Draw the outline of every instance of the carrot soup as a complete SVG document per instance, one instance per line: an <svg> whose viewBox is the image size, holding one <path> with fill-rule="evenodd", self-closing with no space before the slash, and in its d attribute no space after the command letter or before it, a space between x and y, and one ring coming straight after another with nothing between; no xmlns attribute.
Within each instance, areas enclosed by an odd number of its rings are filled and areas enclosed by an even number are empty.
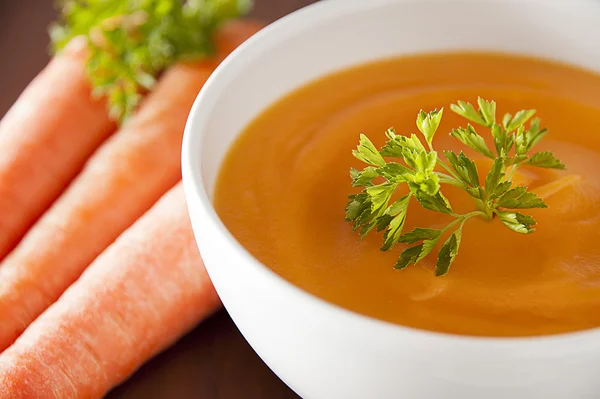
<svg viewBox="0 0 600 399"><path fill-rule="evenodd" d="M447 333L483 336L525 336L554 334L600 327L600 134L596 132L600 118L600 76L587 71L542 60L501 54L451 53L390 59L356 67L327 76L292 93L275 104L252 122L233 145L221 168L214 197L215 209L228 229L251 254L286 280L325 300L358 313L405 326ZM420 110L446 109L435 139L436 150L463 151L476 162L483 182L493 161L466 147L447 133L468 122L447 108L460 99L476 103L478 96L496 101L499 115L533 107L549 133L535 151L550 151L568 167L567 171L523 166L514 174L513 183L528 187L547 203L549 209L527 209L537 222L535 234L517 234L495 219L474 218L463 226L460 251L447 275L436 277L436 251L417 264L398 271L392 268L407 245L398 242L390 251L381 251L382 234L374 231L361 239L344 217L349 195L358 193L347 172L365 166L351 154L364 132L378 149L385 145L387 128L393 127L398 135L418 134L414 119ZM451 219L446 215L427 210L411 199L403 233L419 228L442 229ZM442 188L455 212L469 212L473 207L472 199L456 186ZM490 148L495 147L490 135L480 130Z"/></svg>

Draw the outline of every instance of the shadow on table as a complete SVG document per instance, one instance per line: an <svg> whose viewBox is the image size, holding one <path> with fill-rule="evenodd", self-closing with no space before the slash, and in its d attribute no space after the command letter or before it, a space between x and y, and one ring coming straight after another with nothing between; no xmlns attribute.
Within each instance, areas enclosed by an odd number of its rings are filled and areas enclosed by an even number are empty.
<svg viewBox="0 0 600 399"><path fill-rule="evenodd" d="M194 399L292 399L299 398L271 372L256 354L234 326L226 312L221 311L185 337L174 347L162 354L140 369L131 379L108 395L106 399L151 399L155 398Z"/></svg>

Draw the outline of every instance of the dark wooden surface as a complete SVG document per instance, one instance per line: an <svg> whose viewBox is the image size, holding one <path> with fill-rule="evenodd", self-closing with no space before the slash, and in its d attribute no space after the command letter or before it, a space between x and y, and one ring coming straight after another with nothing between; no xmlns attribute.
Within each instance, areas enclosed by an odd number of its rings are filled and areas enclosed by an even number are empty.
<svg viewBox="0 0 600 399"><path fill-rule="evenodd" d="M203 323L174 346L145 365L128 381L107 396L111 399L279 399L298 398L265 365L251 349L226 313L222 311ZM47 26L54 17L53 0L0 0L0 55L0 111L0 116L4 115L19 94L48 61L46 49L48 41L46 31ZM254 17L265 22L270 22L292 11L317 0L255 0Z"/></svg>

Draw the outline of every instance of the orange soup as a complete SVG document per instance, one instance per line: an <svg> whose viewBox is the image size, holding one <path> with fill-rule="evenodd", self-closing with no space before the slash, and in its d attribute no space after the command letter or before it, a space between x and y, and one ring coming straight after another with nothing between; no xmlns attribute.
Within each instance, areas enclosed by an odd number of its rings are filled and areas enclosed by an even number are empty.
<svg viewBox="0 0 600 399"><path fill-rule="evenodd" d="M251 124L233 146L223 164L217 184L214 203L220 217L239 242L261 262L292 283L325 300L364 315L415 328L458 334L488 336L524 336L553 334L600 327L600 101L600 76L583 70L539 60L503 55L468 53L407 57L378 62L339 72L296 91L270 107ZM537 231L530 235L515 234L497 220L472 219L464 226L461 249L447 276L434 277L435 253L416 265L397 272L392 268L404 247L401 243L389 252L381 252L382 234L373 232L361 241L345 218L346 197L361 190L352 187L348 169L365 167L351 153L358 143L359 133L365 133L379 149L385 143L385 130L393 126L398 134L416 133L415 118L418 111L446 107L460 100L475 102L478 96L497 101L499 114L534 107L549 133L536 150L551 150L568 167L568 171L520 168L516 179L544 198L550 209L527 211L538 220ZM441 214L425 210L416 201L410 207L404 232L416 227L442 228L449 222ZM446 111L435 139L436 150L466 148L447 134L452 128L466 125L465 119ZM443 188L456 210L473 210L472 201L457 189Z"/></svg>

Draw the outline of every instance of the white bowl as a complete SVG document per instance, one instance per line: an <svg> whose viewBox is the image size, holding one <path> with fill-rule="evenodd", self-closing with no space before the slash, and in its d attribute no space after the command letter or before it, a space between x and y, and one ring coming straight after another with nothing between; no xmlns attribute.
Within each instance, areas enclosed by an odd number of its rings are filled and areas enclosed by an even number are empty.
<svg viewBox="0 0 600 399"><path fill-rule="evenodd" d="M559 60L600 71L600 1L590 0L450 1L410 0L326 0L294 13L264 29L233 53L209 79L193 107L186 130L183 148L183 178L192 222L199 248L211 278L227 310L249 343L276 374L302 397L312 399L454 398L541 398L572 399L600 397L600 329L555 336L513 339L479 338L433 333L390 324L359 315L327 303L297 288L276 275L249 254L233 237L219 219L211 203L216 176L222 160L231 143L250 121L280 97L314 79L342 68L389 56L454 49L487 50L526 54Z"/></svg>

